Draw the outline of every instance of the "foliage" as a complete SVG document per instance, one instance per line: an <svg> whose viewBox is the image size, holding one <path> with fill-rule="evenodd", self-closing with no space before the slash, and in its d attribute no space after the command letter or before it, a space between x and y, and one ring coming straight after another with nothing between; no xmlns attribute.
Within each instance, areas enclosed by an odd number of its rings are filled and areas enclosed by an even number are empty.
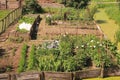
<svg viewBox="0 0 120 80"><path fill-rule="evenodd" d="M19 21L19 23L23 23L23 22L32 24L35 20L35 18L31 17L23 16Z"/></svg>
<svg viewBox="0 0 120 80"><path fill-rule="evenodd" d="M46 17L46 23L49 25L51 25L52 22L50 21L52 20L51 17Z"/></svg>
<svg viewBox="0 0 120 80"><path fill-rule="evenodd" d="M24 22L28 24L33 24L35 20L35 18L31 17L24 16L19 20L19 24L23 23ZM19 32L23 33L27 33L28 31L25 29L19 29L19 27L16 27L16 30Z"/></svg>
<svg viewBox="0 0 120 80"><path fill-rule="evenodd" d="M32 46L29 57L28 58L28 63L27 70L30 70L35 68L35 46L33 44Z"/></svg>
<svg viewBox="0 0 120 80"><path fill-rule="evenodd" d="M91 3L92 4L88 5L87 10L88 15L87 13L86 16L87 17L91 20L95 19L93 18L95 14L97 11L97 4L95 2L91 2Z"/></svg>
<svg viewBox="0 0 120 80"><path fill-rule="evenodd" d="M26 66L25 67L26 61L26 57L27 49L27 45L25 44L24 43L21 51L21 56L18 68L18 72L23 72L25 70Z"/></svg>
<svg viewBox="0 0 120 80"><path fill-rule="evenodd" d="M88 3L90 0L61 0L63 1L57 0L59 2L64 4L65 6L77 8L85 8Z"/></svg>
<svg viewBox="0 0 120 80"><path fill-rule="evenodd" d="M97 4L97 7L102 8L109 7L114 4ZM104 2L102 3L107 2L115 2L117 0L92 0L90 1L99 2ZM115 5L116 5L116 4L115 3Z"/></svg>
<svg viewBox="0 0 120 80"><path fill-rule="evenodd" d="M67 35L63 35L62 37L61 35L59 42L59 46L56 48L48 48L47 46L52 43L48 43L50 42L43 44L45 45L40 45L36 47L36 52L34 54L34 60L36 60L34 64L36 64L35 67L36 67L35 69L42 71L57 71L68 72L80 70L91 65L89 62L94 62L95 66L97 67L101 67L103 62L104 66L105 67L109 67L113 65L115 63L112 56L113 56L117 59L118 65L120 61L119 54L117 52L117 47L112 43L108 40L104 40L100 41L99 39L94 36L88 35L90 36L76 36L78 37ZM31 69L33 69L32 67Z"/></svg>
<svg viewBox="0 0 120 80"><path fill-rule="evenodd" d="M16 30L21 33L26 33L29 32L25 29L19 29L19 27L17 27Z"/></svg>
<svg viewBox="0 0 120 80"><path fill-rule="evenodd" d="M23 8L23 14L34 13L32 14L37 13L43 12L43 11L41 7L38 3L37 0L25 0L25 6Z"/></svg>
<svg viewBox="0 0 120 80"><path fill-rule="evenodd" d="M110 18L111 19L115 20L115 22L119 25L120 25L119 20L120 22L120 14L119 16L120 10L117 8L119 7L117 7L113 5L114 6L110 5L112 6L106 8L106 12Z"/></svg>
<svg viewBox="0 0 120 80"><path fill-rule="evenodd" d="M9 10L0 10L0 20L6 16L7 16L7 14L11 11Z"/></svg>
<svg viewBox="0 0 120 80"><path fill-rule="evenodd" d="M115 36L116 43L117 45L119 41L120 43L120 28L116 31Z"/></svg>
<svg viewBox="0 0 120 80"><path fill-rule="evenodd" d="M85 9L81 9L67 8L60 8L62 9L54 8L45 8L45 10L46 12L53 13L51 16L51 20L53 21L58 20L63 20L64 18L65 13L67 17L66 19L69 20L84 20L84 17L87 16L83 14L87 13L85 11Z"/></svg>

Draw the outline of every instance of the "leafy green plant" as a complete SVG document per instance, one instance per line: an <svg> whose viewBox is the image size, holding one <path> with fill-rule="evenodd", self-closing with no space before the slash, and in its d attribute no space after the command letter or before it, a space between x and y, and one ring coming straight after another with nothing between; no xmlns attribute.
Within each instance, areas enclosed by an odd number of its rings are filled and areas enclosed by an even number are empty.
<svg viewBox="0 0 120 80"><path fill-rule="evenodd" d="M27 70L30 70L35 68L35 46L33 44L32 46L29 57L28 58L28 63Z"/></svg>
<svg viewBox="0 0 120 80"><path fill-rule="evenodd" d="M87 17L91 20L94 20L94 18L93 18L95 13L97 12L97 4L95 2L91 2L90 6L89 4L87 8L87 13L89 13L85 16L89 16Z"/></svg>
<svg viewBox="0 0 120 80"><path fill-rule="evenodd" d="M25 67L26 61L26 57L27 49L27 45L25 44L24 43L21 51L21 56L18 68L18 72L23 72L25 70L26 66Z"/></svg>
<svg viewBox="0 0 120 80"><path fill-rule="evenodd" d="M76 36L64 35L60 37L59 42L59 46L56 48L48 48L46 47L52 43L47 42L44 44L37 46L34 55L36 58L35 64L36 68L35 69L42 71L55 71L68 72L80 70L87 67L91 66L91 64L95 63L95 67L106 67L110 67L115 64L113 57L117 59L118 66L120 62L120 58L118 52L117 54L117 49L115 45L111 42L108 40L104 40L100 41L97 37L91 35L85 36ZM33 60L34 58L30 59ZM31 62L33 61L28 61ZM31 69L33 69L32 67ZM33 51L34 53L34 50ZM103 65L104 63L104 66Z"/></svg>
<svg viewBox="0 0 120 80"><path fill-rule="evenodd" d="M46 23L49 25L53 24L52 23L52 19L50 17L46 17Z"/></svg>
<svg viewBox="0 0 120 80"><path fill-rule="evenodd" d="M24 23L22 22L33 24L33 22L36 20L34 19L36 18L32 17L23 16L19 21L19 23Z"/></svg>

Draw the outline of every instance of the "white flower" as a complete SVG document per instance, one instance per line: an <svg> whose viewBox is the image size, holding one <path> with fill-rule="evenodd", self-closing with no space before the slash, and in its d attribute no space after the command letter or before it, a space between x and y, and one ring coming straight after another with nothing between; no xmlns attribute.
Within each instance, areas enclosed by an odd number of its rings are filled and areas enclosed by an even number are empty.
<svg viewBox="0 0 120 80"><path fill-rule="evenodd" d="M89 41L91 42L95 41L93 40Z"/></svg>
<svg viewBox="0 0 120 80"><path fill-rule="evenodd" d="M81 45L81 47L84 47L84 45Z"/></svg>
<svg viewBox="0 0 120 80"><path fill-rule="evenodd" d="M63 36L65 37L67 35L64 34Z"/></svg>
<svg viewBox="0 0 120 80"><path fill-rule="evenodd" d="M95 48L96 48L96 46L92 46Z"/></svg>
<svg viewBox="0 0 120 80"><path fill-rule="evenodd" d="M79 48L77 45L76 48Z"/></svg>
<svg viewBox="0 0 120 80"><path fill-rule="evenodd" d="M101 46L102 46L102 44L98 45Z"/></svg>
<svg viewBox="0 0 120 80"><path fill-rule="evenodd" d="M86 44L89 45L89 43Z"/></svg>

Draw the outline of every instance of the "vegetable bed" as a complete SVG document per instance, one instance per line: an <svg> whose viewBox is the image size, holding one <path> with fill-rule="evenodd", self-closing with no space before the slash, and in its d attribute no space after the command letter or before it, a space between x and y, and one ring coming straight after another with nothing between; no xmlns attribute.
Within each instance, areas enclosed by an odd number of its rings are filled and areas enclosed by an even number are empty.
<svg viewBox="0 0 120 80"><path fill-rule="evenodd" d="M108 40L104 40L100 41L99 39L94 36L90 36L81 37L83 36L75 37L76 36L62 35L59 40L56 40L52 42L46 42L37 46L33 45L31 49L30 55L28 56L27 63L25 68L25 72L27 70L47 71L52 71L65 72L69 72L81 70L90 67L98 67L99 69L103 64L105 68L112 67L112 65L120 64L120 57L119 59L120 54L117 53L117 47L109 41ZM116 61L113 60L116 59Z"/></svg>

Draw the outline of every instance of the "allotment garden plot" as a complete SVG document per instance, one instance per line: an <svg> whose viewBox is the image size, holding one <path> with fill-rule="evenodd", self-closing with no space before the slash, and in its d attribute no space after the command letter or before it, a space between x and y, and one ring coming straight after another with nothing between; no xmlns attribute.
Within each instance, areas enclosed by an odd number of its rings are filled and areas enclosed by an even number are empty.
<svg viewBox="0 0 120 80"><path fill-rule="evenodd" d="M94 21L89 19L90 18L85 15L86 13L86 11L84 10L78 10L71 8L64 8L58 9L54 8L56 9L50 8L51 9L47 8L49 9L46 8L46 11L49 13L43 14L42 15L42 20L39 28L38 37L45 36L45 35L47 36L51 36L64 34L77 35L87 35L91 34L101 37L103 36L103 34L98 27Z"/></svg>

